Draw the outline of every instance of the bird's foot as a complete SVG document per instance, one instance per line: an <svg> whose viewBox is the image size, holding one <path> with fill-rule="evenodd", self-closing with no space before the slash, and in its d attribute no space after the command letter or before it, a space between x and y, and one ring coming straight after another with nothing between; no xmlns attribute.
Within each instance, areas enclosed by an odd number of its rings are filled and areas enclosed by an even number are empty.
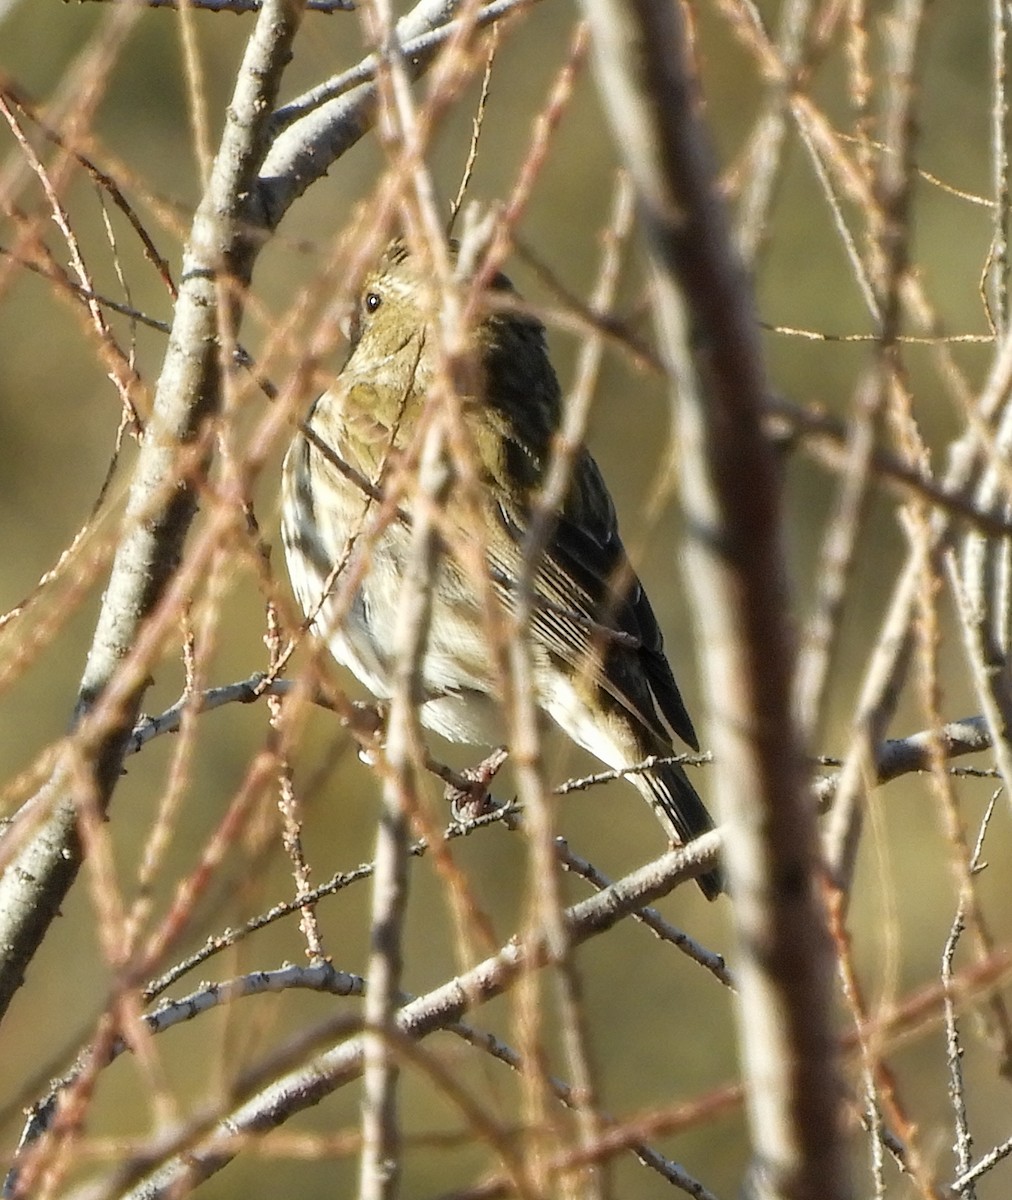
<svg viewBox="0 0 1012 1200"><path fill-rule="evenodd" d="M385 738L389 705L383 701L366 702L354 701L346 719L346 723L359 744L358 757L365 764L375 766L379 759L379 749Z"/></svg>
<svg viewBox="0 0 1012 1200"><path fill-rule="evenodd" d="M472 821L495 810L497 805L490 793L490 784L508 757L508 752L503 746L494 750L480 763L459 773L458 780L446 784L444 796L449 803L454 821L462 823Z"/></svg>

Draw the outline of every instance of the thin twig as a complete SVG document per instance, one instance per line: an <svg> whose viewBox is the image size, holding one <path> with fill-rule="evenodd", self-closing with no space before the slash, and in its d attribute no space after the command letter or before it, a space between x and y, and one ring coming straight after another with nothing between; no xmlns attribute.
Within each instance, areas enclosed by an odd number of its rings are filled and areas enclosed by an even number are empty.
<svg viewBox="0 0 1012 1200"><path fill-rule="evenodd" d="M326 959L314 906L303 899L311 890L309 868L304 856L299 804L295 791L292 770L287 753L282 700L277 694L267 695L272 747L277 759L278 793L277 803L283 822L282 841L291 863L297 898L302 901L300 909L300 927L306 939L306 953L313 964ZM269 669L273 671L281 650L282 639L275 606L269 603L267 610L267 630L264 640L268 649Z"/></svg>
<svg viewBox="0 0 1012 1200"><path fill-rule="evenodd" d="M989 1153L985 1155L967 1172L953 1181L950 1189L959 1194L965 1194L977 1180L981 1178L1012 1153L1012 1136L1004 1142L994 1147Z"/></svg>
<svg viewBox="0 0 1012 1200"><path fill-rule="evenodd" d="M946 1036L946 1055L949 1074L949 1094L955 1122L955 1135L956 1169L960 1178L966 1177L971 1168L972 1138L969 1131L962 1064L963 1051L959 1035L954 1001L951 992L953 973L953 961L958 942L965 928L967 888L961 894L956 914L943 950L941 976L944 993L944 1012ZM996 802L994 796L982 821L977 840L968 865L970 874L978 868L985 833ZM975 1200L976 1192L971 1179L962 1191L971 1200Z"/></svg>
<svg viewBox="0 0 1012 1200"><path fill-rule="evenodd" d="M476 114L472 121L472 132L466 160L457 192L450 206L450 214L447 226L447 235L451 234L465 197L475 167L480 138L488 103L492 70L498 45L498 25L493 25L489 41L489 45Z"/></svg>
<svg viewBox="0 0 1012 1200"><path fill-rule="evenodd" d="M636 910L635 918L650 929L661 939L669 942L706 969L724 986L734 990L734 980L723 956L707 949L683 931L676 928L651 906ZM555 839L555 848L560 861L566 870L587 880L599 891L611 886L612 881L587 860L575 854L562 837Z"/></svg>
<svg viewBox="0 0 1012 1200"><path fill-rule="evenodd" d="M142 0L142 6L153 9L167 9L178 10L185 7L203 11L242 14L259 13L265 6L265 0ZM355 11L356 6L353 0L305 0L305 11L326 14L331 14L341 11ZM90 0L94 3L134 4L137 0Z"/></svg>

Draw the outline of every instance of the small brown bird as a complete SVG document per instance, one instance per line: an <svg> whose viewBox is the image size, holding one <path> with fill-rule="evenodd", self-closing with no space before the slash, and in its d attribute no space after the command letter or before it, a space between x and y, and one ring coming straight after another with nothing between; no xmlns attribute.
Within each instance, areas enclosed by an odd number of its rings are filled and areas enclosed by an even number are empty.
<svg viewBox="0 0 1012 1200"><path fill-rule="evenodd" d="M282 532L290 576L299 602L339 662L349 667L378 699L391 697L399 597L412 533L405 521L391 521L368 550L368 568L343 621L331 616L332 598L323 594L333 570L362 526L370 501L368 491L337 468L318 440L376 488L390 455L409 447L433 385L437 354L425 268L401 241L394 241L365 280L352 329L352 350L335 387L318 398L307 417L312 438L298 432L285 458L282 493ZM573 740L613 769L629 768L648 757L673 755L672 733L697 750L697 739L663 649L661 633L646 594L627 562L610 496L594 459L583 450L576 457L571 483L534 578L530 634L537 703ZM523 546L561 416L560 388L546 349L543 325L529 316L489 310L471 332L482 388L462 408L479 473L481 538L489 561L491 590L507 608L523 570ZM477 582L451 551L442 554L433 585L431 620L421 667L423 724L454 742L497 745L503 725ZM709 815L680 765L662 764L630 776L675 842L682 844L714 827ZM455 499L452 483L443 510L465 537L474 535L474 507ZM708 899L722 891L721 874L714 869L697 880ZM509 280L496 276L491 288L511 292Z"/></svg>

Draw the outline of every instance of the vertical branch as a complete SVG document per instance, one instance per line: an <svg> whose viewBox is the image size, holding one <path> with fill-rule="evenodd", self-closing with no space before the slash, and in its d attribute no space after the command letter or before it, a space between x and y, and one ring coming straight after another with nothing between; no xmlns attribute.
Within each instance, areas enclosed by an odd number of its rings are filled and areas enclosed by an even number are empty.
<svg viewBox="0 0 1012 1200"><path fill-rule="evenodd" d="M1008 275L1009 269L1009 178L1008 139L1009 105L1007 87L1009 10L1003 0L991 0L991 55L992 77L991 144L992 187L994 202L994 218L992 238L985 279L985 297L993 330L999 339L1004 335L1009 319Z"/></svg>
<svg viewBox="0 0 1012 1200"><path fill-rule="evenodd" d="M410 814L415 806L416 766L419 760L418 711L422 698L419 670L428 634L439 541L434 525L435 509L449 482L444 458L442 425L437 419L427 429L419 468L409 556L401 589L397 626L396 662L384 757L384 782L376 848L371 925L371 946L365 1007L363 1137L359 1200L389 1200L397 1194L400 1172L400 1138L397 1111L397 1069L391 1050L402 964L401 942L408 884L407 865L410 843Z"/></svg>
<svg viewBox="0 0 1012 1200"><path fill-rule="evenodd" d="M874 452L884 393L881 382L868 373L860 383L854 401L846 450L846 462L820 549L812 607L802 634L795 684L795 712L800 726L810 743L820 732L827 687L836 655L843 612L853 571L858 540L868 510L871 458Z"/></svg>
<svg viewBox="0 0 1012 1200"><path fill-rule="evenodd" d="M558 968L556 979L567 1056L574 1083L572 1094L583 1148L591 1153L601 1130L596 1108L597 1096L581 998L581 981L572 958L569 933L562 916L562 898L558 876L556 844L552 810L545 802L538 727L530 698L535 690L527 632L532 614L534 578L571 481L575 456L582 445L604 346L601 334L591 333L581 347L573 389L566 399L545 478L523 542L524 565L513 618L518 634L512 641L511 663L515 700L512 713L513 753L519 794L527 806L537 914ZM621 258L621 248L633 220L633 195L628 177L622 171L617 180L608 238L591 304L594 312L607 313L613 301ZM604 1186L599 1172L584 1172L578 1182L585 1197L600 1195Z"/></svg>
<svg viewBox="0 0 1012 1200"><path fill-rule="evenodd" d="M838 1200L849 1195L840 1115L843 1092L831 1023L832 951L815 877L818 855L814 810L805 787L802 748L792 719L791 692L795 655L789 620L790 605L781 528L781 489L777 466L759 423L767 390L754 310L741 264L734 254L690 62L681 7L644 0L630 7L612 0L583 0L592 25L600 93L635 183L655 278L655 316L662 353L678 390L682 422L684 495L692 534L688 571L699 624L721 810L726 832L726 860L739 943L739 1033L749 1096L749 1117L759 1173L770 1196Z"/></svg>
<svg viewBox="0 0 1012 1200"><path fill-rule="evenodd" d="M952 994L953 960L958 942L965 928L964 902L961 900L943 951L941 975L944 992L944 1006L946 1037L947 1064L949 1072L949 1093L953 1108L956 1138L955 1143L957 1175L962 1176L970 1170L973 1144L968 1125L962 1066L963 1050L958 1031L955 1002ZM963 1193L967 1200L976 1200L976 1190L971 1182Z"/></svg>
<svg viewBox="0 0 1012 1200"><path fill-rule="evenodd" d="M310 871L303 852L300 807L294 786L292 769L289 760L288 734L284 717L284 705L281 696L268 695L267 699L270 732L269 746L276 763L278 792L277 804L282 820L282 842L291 863L297 899L310 893ZM326 960L314 904L307 903L301 907L300 928L306 940L307 955L314 964ZM276 605L272 601L267 604L265 642L268 652L269 669L275 672L282 652L283 641Z"/></svg>
<svg viewBox="0 0 1012 1200"><path fill-rule="evenodd" d="M961 571L951 564L949 579L956 598L964 644L979 702L990 732L996 763L1008 794L1012 776L1012 681L1007 656L993 637L992 621L1001 617L995 611L995 601L1000 592L994 571L995 559L987 538L972 534L965 542Z"/></svg>
<svg viewBox="0 0 1012 1200"><path fill-rule="evenodd" d="M959 571L951 570L950 579L956 593L964 642L980 703L991 733L997 764L1008 791L1012 778L1012 687L1008 651L1008 548L1007 539L998 539L971 531L965 538ZM974 501L982 511L1005 514L1010 506L1003 466L1012 447L1012 404L1007 383L998 400L1003 408L994 438L992 457L978 479ZM1009 352L1007 333L992 371L996 371Z"/></svg>
<svg viewBox="0 0 1012 1200"><path fill-rule="evenodd" d="M397 1100L398 1069L392 1055L389 1036L402 968L401 938L407 895L407 860L409 844L408 791L415 785L406 735L404 703L395 705L400 714L389 726L387 749L390 778L385 781L376 843L371 920L371 944L364 1016L365 1020L362 1119L362 1150L360 1166L359 1200L389 1200L397 1195L401 1169L400 1156L401 1146Z"/></svg>
<svg viewBox="0 0 1012 1200"><path fill-rule="evenodd" d="M903 286L908 276L910 216L916 127L915 80L922 45L925 8L924 0L898 0L890 27L889 78L882 119L885 150L880 156L875 182L874 202L868 212L872 240L870 252L879 338L874 373L867 385L872 395L869 432L873 437L881 417L889 411L894 430L908 456L917 457L921 446L908 412L902 409L902 366L899 343L903 306ZM853 720L854 735L843 773L846 786L839 789L829 828L829 866L837 886L847 890L853 872L862 824L862 800L873 747L884 735L912 657L911 621L922 581L917 565L905 568L865 680ZM867 104L863 53L855 54L855 93L862 114ZM919 560L927 571L936 568L927 549ZM933 536L920 520L917 536L931 543Z"/></svg>
<svg viewBox="0 0 1012 1200"><path fill-rule="evenodd" d="M781 11L778 47L784 70L784 78L776 80L769 99L754 134L750 151L750 173L741 201L736 233L739 250L745 262L753 266L763 245L769 238L768 219L778 183L781 177L788 110L788 94L795 81L794 77L802 64L806 35L810 21L812 5L811 0L787 0Z"/></svg>
<svg viewBox="0 0 1012 1200"><path fill-rule="evenodd" d="M943 951L941 977L944 995L944 1012L946 1036L947 1064L949 1071L949 1094L954 1113L956 1165L958 1177L970 1175L973 1142L968 1123L963 1066L963 1050L958 1029L953 982L953 961L958 942L965 928L969 908L974 907L972 876L979 869L984 837L994 809L997 793L992 799L982 821L975 846L967 864L967 876L962 889L955 917ZM976 1200L976 1193L972 1175L961 1192L968 1200Z"/></svg>
<svg viewBox="0 0 1012 1200"><path fill-rule="evenodd" d="M1008 4L992 0L992 176L995 210L989 274L992 324L999 339L1005 334L1009 323L1009 140L1008 59L1008 32L1012 17ZM1006 538L1000 544L990 544L985 567L988 577L992 614L992 636L1000 648L1006 671L1012 625L1012 546ZM1001 506L1004 512L1010 511L1009 499L1005 495ZM1006 770L1002 772L1007 785L1010 778ZM1006 707L1002 714L1007 718L1010 712Z"/></svg>
<svg viewBox="0 0 1012 1200"><path fill-rule="evenodd" d="M970 533L965 540L959 590L964 637L982 705L992 732L997 762L1007 789L1012 781L1012 748L1008 733L1012 715L1012 679L1009 672L1010 622L1009 606L1012 568L1012 549L1007 541ZM990 315L998 339L1005 336L1008 326L1008 250L1009 192L1007 64L1007 37L1009 18L1005 5L996 0L992 7L992 174L995 209L992 242L986 281ZM1010 504L1001 463L992 460L979 483L975 498L982 511L1009 512ZM1009 415L1006 411L996 448L1000 453L1007 447Z"/></svg>

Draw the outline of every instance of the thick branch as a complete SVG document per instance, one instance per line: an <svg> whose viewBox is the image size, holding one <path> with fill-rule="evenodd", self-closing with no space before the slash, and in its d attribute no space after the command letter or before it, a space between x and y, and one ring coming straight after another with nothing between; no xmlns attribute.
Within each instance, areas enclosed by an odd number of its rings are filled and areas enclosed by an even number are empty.
<svg viewBox="0 0 1012 1200"><path fill-rule="evenodd" d="M286 0L267 0L248 44L208 186L195 217L183 264L183 281L149 427L143 443L129 497L123 533L103 602L74 712L78 735L31 806L46 814L39 832L15 854L0 882L0 1017L6 1010L28 964L75 877L82 857L76 822L80 803L104 811L111 797L147 683L149 662L139 647L142 630L158 608L177 565L195 510L195 494L184 473L193 463L194 444L219 405L219 280L226 275L247 283L255 251L242 238L251 186L263 155L267 121L301 16L301 7ZM234 328L239 302L235 298L225 320ZM242 287L229 289L234 298Z"/></svg>
<svg viewBox="0 0 1012 1200"><path fill-rule="evenodd" d="M743 269L734 255L708 137L703 129L681 6L647 0L629 6L614 0L583 0L592 23L600 90L622 154L635 180L655 279L655 312L662 354L678 390L682 417L684 492L692 534L689 572L702 639L702 670L710 701L712 739L725 836L725 855L739 938L740 1027L753 1137L761 1175L771 1196L831 1200L849 1195L840 1123L842 1087L830 1019L833 960L814 872L818 859L815 819L805 784L805 762L792 720L790 701L795 652L789 624L790 600L781 535L781 491L777 464L761 429L767 391L754 312Z"/></svg>

